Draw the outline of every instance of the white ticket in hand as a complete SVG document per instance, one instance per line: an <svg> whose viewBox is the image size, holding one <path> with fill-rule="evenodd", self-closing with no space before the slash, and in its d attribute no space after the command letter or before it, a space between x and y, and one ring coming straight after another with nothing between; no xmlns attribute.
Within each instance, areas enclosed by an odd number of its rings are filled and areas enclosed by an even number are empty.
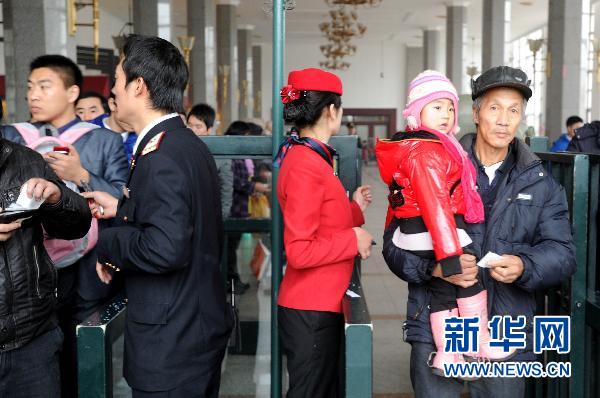
<svg viewBox="0 0 600 398"><path fill-rule="evenodd" d="M35 210L39 208L43 204L45 200L44 199L36 200L27 196L27 182L21 188L19 196L17 200L5 209L5 211L10 211L17 212L29 210Z"/></svg>
<svg viewBox="0 0 600 398"><path fill-rule="evenodd" d="M480 267L485 268L491 268L488 264L489 261L501 259L502 258L501 256L497 254L492 252L488 252L484 257L480 259L480 261L476 264Z"/></svg>

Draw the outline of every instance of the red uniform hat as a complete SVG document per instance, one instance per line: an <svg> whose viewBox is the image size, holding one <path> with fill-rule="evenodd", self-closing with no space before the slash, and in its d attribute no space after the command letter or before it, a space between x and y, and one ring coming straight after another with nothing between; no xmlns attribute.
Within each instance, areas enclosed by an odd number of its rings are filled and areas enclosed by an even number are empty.
<svg viewBox="0 0 600 398"><path fill-rule="evenodd" d="M340 78L335 74L316 68L309 68L290 72L288 76L288 84L281 89L280 93L283 103L292 102L300 97L300 91L321 91L332 92L341 95L343 94L342 83Z"/></svg>

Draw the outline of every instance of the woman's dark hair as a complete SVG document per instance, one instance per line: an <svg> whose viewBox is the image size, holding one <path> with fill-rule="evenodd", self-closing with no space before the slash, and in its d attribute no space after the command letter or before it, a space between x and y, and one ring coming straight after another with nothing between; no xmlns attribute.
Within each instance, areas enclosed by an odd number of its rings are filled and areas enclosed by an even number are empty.
<svg viewBox="0 0 600 398"><path fill-rule="evenodd" d="M284 105L283 113L285 122L293 125L299 129L315 125L321 116L324 108L333 104L336 109L340 108L342 103L340 95L331 92L321 91L302 91L300 98Z"/></svg>
<svg viewBox="0 0 600 398"><path fill-rule="evenodd" d="M242 121L235 121L231 123L231 124L228 128L224 134L225 135L235 135L233 136L240 135L248 135L249 131L249 128L247 123Z"/></svg>

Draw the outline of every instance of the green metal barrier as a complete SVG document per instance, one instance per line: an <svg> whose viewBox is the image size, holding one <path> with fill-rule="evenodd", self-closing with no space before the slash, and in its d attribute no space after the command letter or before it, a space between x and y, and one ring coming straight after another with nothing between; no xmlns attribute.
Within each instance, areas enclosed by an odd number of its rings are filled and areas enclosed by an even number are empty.
<svg viewBox="0 0 600 398"><path fill-rule="evenodd" d="M548 137L540 137L534 136L536 137L528 137L526 138L526 142L530 147L530 149L534 152L547 152L549 148L549 141Z"/></svg>
<svg viewBox="0 0 600 398"><path fill-rule="evenodd" d="M349 379L353 382L361 384L360 389L353 386L347 390L348 396L357 397L370 397L372 382L372 327L367 334L364 324L359 324L355 318L349 321L347 317L346 322L351 327L346 329L353 344L346 344L346 368L353 372L357 369L365 369L368 363L369 372L360 373L360 378L356 378L357 373L351 373L355 376ZM215 158L251 158L258 159L271 158L272 141L270 136L208 136L202 138ZM360 155L357 143L357 137L349 136L337 136L330 139L329 144L336 149L338 155L336 159L336 168L341 181L349 196L361 183L361 168ZM279 344L272 344L279 341L276 315L277 309L276 301L280 279L276 274L281 271L283 261L275 256L277 250L272 249L272 328L271 332L272 352L271 397L281 396L282 391L281 350ZM283 221L247 219L227 219L225 223L225 232L270 232L269 228L274 228L274 224ZM347 314L363 313L368 317L368 312L360 284L360 279L356 272L356 278L353 277L353 287L360 290L361 300L349 300L345 305L353 310ZM278 252L283 253L283 243ZM227 263L223 259L222 266ZM358 270L360 262L356 262ZM369 393L363 393L367 388ZM283 242L278 239L272 241Z"/></svg>
<svg viewBox="0 0 600 398"><path fill-rule="evenodd" d="M113 397L113 387L112 348L114 341L123 334L126 302L123 298L119 297L91 316L77 328L79 391L80 397L101 398ZM357 261L356 269L349 288L361 297L354 298L345 297L344 305L346 320L346 368L348 372L347 397L370 397L372 388L372 327L360 282L359 271L360 261ZM272 137L209 136L202 138L216 158L240 158L271 159ZM338 151L337 168L342 183L350 195L361 183L361 165L356 137L348 136L332 137L330 144ZM225 233L254 232L273 233L275 220L269 219L224 219ZM283 253L282 242L277 250L273 245L272 254L272 269L275 276L275 268L282 268L281 255L277 261L276 252ZM281 388L281 368L279 372L271 373L271 384ZM272 318L273 327L271 333L271 341L278 341L276 318ZM281 361L281 352L278 343L271 356L278 357L275 362ZM272 313L276 313L276 289L272 289L273 303ZM276 286L274 276L272 285ZM272 398L278 395L272 392Z"/></svg>
<svg viewBox="0 0 600 398"><path fill-rule="evenodd" d="M553 352L545 353L544 362L557 361L571 362L572 375L570 379L538 379L529 385L528 397L572 398L600 396L598 385L600 351L595 343L600 335L600 308L597 304L598 276L596 272L597 260L597 221L600 168L600 156L580 154L566 154L536 153L542 160L549 171L565 188L568 202L576 249L577 270L571 279L560 287L538 294L538 314L571 315L571 352L566 355L559 355Z"/></svg>
<svg viewBox="0 0 600 398"><path fill-rule="evenodd" d="M348 290L343 300L343 307L345 322L345 398L366 398L372 396L373 358L372 349L373 327L360 279L359 261L357 260Z"/></svg>
<svg viewBox="0 0 600 398"><path fill-rule="evenodd" d="M123 333L124 328L126 300L121 296L116 298L109 304L94 313L76 328L77 341L78 393L79 397L92 398L113 398L113 381L112 350L113 344Z"/></svg>

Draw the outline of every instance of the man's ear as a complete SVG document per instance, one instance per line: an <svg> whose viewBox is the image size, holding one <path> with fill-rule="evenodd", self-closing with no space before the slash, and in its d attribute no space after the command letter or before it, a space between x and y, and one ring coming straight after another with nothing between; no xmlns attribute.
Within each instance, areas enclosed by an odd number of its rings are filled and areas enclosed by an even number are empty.
<svg viewBox="0 0 600 398"><path fill-rule="evenodd" d="M80 94L80 88L76 85L71 85L67 90L67 94L68 102L71 103L75 104L77 101Z"/></svg>
<svg viewBox="0 0 600 398"><path fill-rule="evenodd" d="M148 91L146 84L143 78L139 77L129 84L134 84L134 94L137 96L143 95L144 93Z"/></svg>
<svg viewBox="0 0 600 398"><path fill-rule="evenodd" d="M472 109L473 121L475 124L479 124L479 114L478 116L479 111L474 107Z"/></svg>

